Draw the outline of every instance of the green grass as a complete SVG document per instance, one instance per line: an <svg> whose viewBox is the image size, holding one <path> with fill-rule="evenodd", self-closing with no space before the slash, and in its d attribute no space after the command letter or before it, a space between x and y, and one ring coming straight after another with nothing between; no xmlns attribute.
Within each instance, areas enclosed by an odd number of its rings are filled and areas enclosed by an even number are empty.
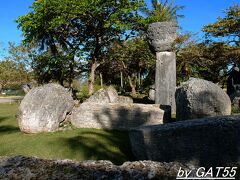
<svg viewBox="0 0 240 180"><path fill-rule="evenodd" d="M238 107L232 106L232 112L230 113L235 114L239 114L240 112L240 108Z"/></svg>
<svg viewBox="0 0 240 180"><path fill-rule="evenodd" d="M127 132L119 131L109 131L93 129L77 129L62 131L51 133L29 134L25 134L21 132L18 127L16 118L18 105L16 104L0 104L0 156L20 155L31 156L35 156L48 159L62 159L85 160L110 160L116 164L120 164L125 161L129 161L134 160L131 151L131 149Z"/></svg>

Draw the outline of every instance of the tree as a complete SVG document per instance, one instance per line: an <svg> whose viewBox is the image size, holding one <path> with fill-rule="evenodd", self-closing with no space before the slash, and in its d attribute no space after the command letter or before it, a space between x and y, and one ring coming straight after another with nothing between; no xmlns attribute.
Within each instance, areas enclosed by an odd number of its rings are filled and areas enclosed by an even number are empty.
<svg viewBox="0 0 240 180"><path fill-rule="evenodd" d="M221 18L218 18L218 19L215 23L204 26L203 31L207 33L207 37L211 38L212 37L218 38L221 37L226 38L219 41L224 41L225 43L234 45L235 46L240 46L240 6L238 5L233 5L227 9L225 13L226 13L225 17Z"/></svg>
<svg viewBox="0 0 240 180"><path fill-rule="evenodd" d="M40 83L47 82L52 81L50 80L56 81L63 85L64 80L69 82L69 86L71 86L74 75L75 56L80 45L80 40L75 40L74 37L67 34L68 32L75 33L73 27L69 25L69 19L67 19L67 15L72 12L69 9L71 5L70 0L69 2L62 0L61 2L54 0L51 1L47 0L42 1L35 1L32 6L32 10L27 14L23 16L18 18L17 23L19 23L18 27L22 30L25 39L23 40L24 45L34 44L40 51L37 53L33 54L33 62L32 66L36 73L38 79ZM60 56L64 61L68 61L68 66L64 66L60 67L61 65L65 65L65 63L59 63ZM62 76L63 71L68 71L68 75ZM44 79L47 75L48 78ZM67 5L65 9L66 3ZM78 34L74 34L77 36Z"/></svg>
<svg viewBox="0 0 240 180"><path fill-rule="evenodd" d="M105 80L105 81L113 83L119 85L122 81L126 80L128 84L127 87L130 87L131 93L132 95L136 95L137 91L142 87L143 81L145 81L154 68L155 62L155 58L149 49L147 42L144 38L140 37L136 37L136 38L125 41L120 44L118 41L112 44L109 52L104 64L102 64L99 68ZM123 84L121 83L121 87Z"/></svg>
<svg viewBox="0 0 240 180"><path fill-rule="evenodd" d="M24 44L17 44L13 42L9 42L8 45L8 53L9 55L5 58L14 60L15 63L20 63L24 65L26 69L30 69L31 67L32 59L31 54L35 54L36 49L34 49L34 46L30 44L27 46L22 45Z"/></svg>
<svg viewBox="0 0 240 180"><path fill-rule="evenodd" d="M141 83L141 76L144 76L144 84L151 85L153 80L152 76L155 71L154 64L155 66L155 58L153 54L149 50L146 37L145 32L149 24L154 22L169 21L177 21L177 17L182 17L181 15L177 15L177 11L184 7L180 6L175 6L173 2L163 1L152 0L152 6L151 10L146 7L141 8L141 11L145 14L144 18L140 18L138 19L135 27L137 31L138 36L125 41L115 41L110 47L110 51L107 63L107 66L112 65L111 71L114 71L115 77L119 79L119 74L124 75L126 79L127 79L133 95L135 95ZM104 74L109 73L102 65L100 68L104 68ZM107 77L107 75L104 76Z"/></svg>
<svg viewBox="0 0 240 180"><path fill-rule="evenodd" d="M227 75L228 71L230 65L236 63L240 63L240 49L239 45L240 21L240 9L238 5L235 5L227 9L225 17L219 18L215 23L204 26L203 31L206 32L206 37L204 41L200 42L192 42L183 46L177 50L177 66L178 82L182 81L181 77L184 75L186 68L188 71L188 76L199 77L215 82L215 83L223 80L225 75ZM225 72L222 77L219 76L219 72Z"/></svg>
<svg viewBox="0 0 240 180"><path fill-rule="evenodd" d="M224 72L228 72L224 69L226 69L232 64L239 64L240 62L240 6L236 4L236 5L231 6L225 11L226 15L222 18L218 18L216 22L208 25L204 26L203 31L206 32L206 38L205 43L210 46L212 47L212 51L218 51L221 56L217 61L218 66L223 68Z"/></svg>
<svg viewBox="0 0 240 180"><path fill-rule="evenodd" d="M25 68L22 63L18 64L16 63L12 60L3 60L5 61L0 61L0 92L2 89L16 87L21 85L24 83L28 82L29 78L28 74Z"/></svg>
<svg viewBox="0 0 240 180"><path fill-rule="evenodd" d="M214 82L218 82L219 78L218 74L221 69L226 69L228 64L228 60L226 57L226 46L220 43L219 44L207 45L203 43L192 43L179 50L177 54L177 71L178 83L181 81L188 79L190 76L193 77L203 78Z"/></svg>
<svg viewBox="0 0 240 180"><path fill-rule="evenodd" d="M19 23L19 27L23 32L25 39L25 44L33 41L37 43L41 50L49 50L52 56L59 56L59 49L63 50L63 55L68 56L69 70L69 82L71 82L74 77L75 62L76 58L74 58L80 54L88 59L90 65L89 82L89 94L93 94L93 87L95 79L95 72L102 60L102 58L106 52L109 45L114 39L121 39L128 29L132 29L133 22L136 21L139 7L143 6L143 0L131 1L119 1L111 0L107 1L103 0L54 0L49 1L45 0L43 1L34 1L32 8L33 10L24 16L20 17L17 21Z"/></svg>
<svg viewBox="0 0 240 180"><path fill-rule="evenodd" d="M8 56L3 59L5 60L0 61L0 88L1 90L7 88L15 88L20 86L24 83L27 83L32 80L32 75L30 66L31 62L31 58L29 57L30 51L30 49L20 44L21 45L16 45L15 43L9 42L8 52Z"/></svg>
<svg viewBox="0 0 240 180"><path fill-rule="evenodd" d="M141 19L140 21L142 24L142 29L146 30L149 24L156 22L170 21L174 21L177 22L177 18L183 18L184 16L177 13L178 11L184 8L184 6L174 5L174 0L171 0L170 2L167 0L164 1L160 0L151 0L151 4L152 6L150 9L145 7L143 8L142 9L143 14L144 13L146 17L145 19Z"/></svg>

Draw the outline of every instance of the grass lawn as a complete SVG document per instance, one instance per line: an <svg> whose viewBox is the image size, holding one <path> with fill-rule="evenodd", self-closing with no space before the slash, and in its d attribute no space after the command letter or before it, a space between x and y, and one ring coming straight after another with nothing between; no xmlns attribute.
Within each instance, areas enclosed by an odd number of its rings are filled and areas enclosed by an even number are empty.
<svg viewBox="0 0 240 180"><path fill-rule="evenodd" d="M29 156L35 156L48 159L62 159L85 160L110 160L116 164L120 164L125 161L129 161L134 160L131 151L131 149L127 132L117 131L109 131L93 129L78 129L63 131L52 133L28 134L21 133L18 127L16 117L18 110L18 104L0 104L0 156L22 155Z"/></svg>

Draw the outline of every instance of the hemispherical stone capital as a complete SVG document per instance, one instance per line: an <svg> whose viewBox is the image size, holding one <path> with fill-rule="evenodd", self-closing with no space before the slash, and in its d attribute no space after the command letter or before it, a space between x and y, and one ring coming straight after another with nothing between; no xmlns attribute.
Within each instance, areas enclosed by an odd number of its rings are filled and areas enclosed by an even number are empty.
<svg viewBox="0 0 240 180"><path fill-rule="evenodd" d="M147 31L149 43L152 49L156 52L171 51L172 49L172 45L176 37L177 24L173 22L158 22L150 24Z"/></svg>

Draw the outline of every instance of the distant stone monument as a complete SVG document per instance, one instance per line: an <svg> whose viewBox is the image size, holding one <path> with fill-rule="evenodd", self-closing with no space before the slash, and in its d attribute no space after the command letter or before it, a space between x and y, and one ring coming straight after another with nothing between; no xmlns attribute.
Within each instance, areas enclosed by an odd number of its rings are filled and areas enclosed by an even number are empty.
<svg viewBox="0 0 240 180"><path fill-rule="evenodd" d="M155 103L163 105L171 106L171 110L174 115L176 111L175 95L176 85L176 56L172 49L173 43L176 38L176 31L177 27L176 23L172 22L157 22L149 25L148 32L148 37L150 46L152 51L156 53L157 60L156 61L155 85Z"/></svg>

